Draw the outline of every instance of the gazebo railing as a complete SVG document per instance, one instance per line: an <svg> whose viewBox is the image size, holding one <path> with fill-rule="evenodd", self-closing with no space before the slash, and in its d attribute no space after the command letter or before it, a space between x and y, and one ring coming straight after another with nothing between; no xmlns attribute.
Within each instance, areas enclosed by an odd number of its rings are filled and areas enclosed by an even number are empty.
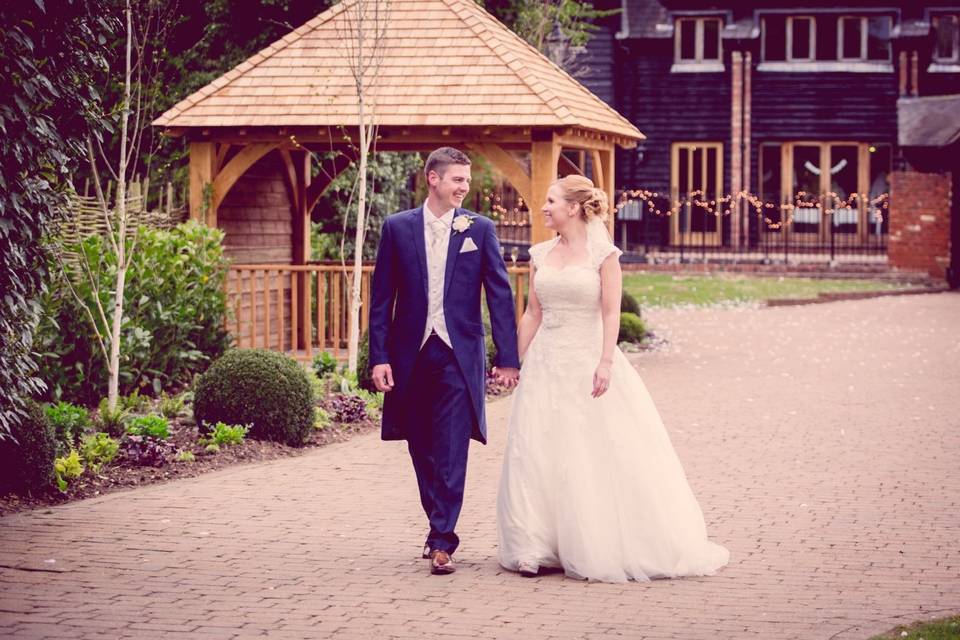
<svg viewBox="0 0 960 640"><path fill-rule="evenodd" d="M344 269L340 264L285 265L281 264L230 265L226 286L229 315L227 326L238 348L263 348L283 352L301 360L310 360L322 351L327 351L339 359L347 358L349 329L350 289L353 277L351 268ZM524 266L509 268L514 294L518 320L523 310L527 291L528 269ZM360 331L362 335L368 329L368 314L373 264L362 266Z"/></svg>

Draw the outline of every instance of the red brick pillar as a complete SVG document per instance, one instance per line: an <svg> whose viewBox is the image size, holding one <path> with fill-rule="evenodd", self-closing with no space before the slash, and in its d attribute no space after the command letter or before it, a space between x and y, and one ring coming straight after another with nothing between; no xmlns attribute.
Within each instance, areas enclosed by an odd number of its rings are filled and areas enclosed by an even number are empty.
<svg viewBox="0 0 960 640"><path fill-rule="evenodd" d="M924 271L933 277L945 278L950 259L951 173L923 173L915 171L896 171L890 177L889 230L888 258L891 266L905 270Z"/></svg>

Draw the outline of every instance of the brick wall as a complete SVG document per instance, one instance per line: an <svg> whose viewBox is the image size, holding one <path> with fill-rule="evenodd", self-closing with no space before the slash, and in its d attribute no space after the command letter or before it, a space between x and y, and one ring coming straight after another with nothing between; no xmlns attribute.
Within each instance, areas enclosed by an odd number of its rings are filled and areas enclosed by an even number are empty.
<svg viewBox="0 0 960 640"><path fill-rule="evenodd" d="M890 192L888 257L890 265L899 269L915 271L923 271L936 278L945 278L950 259L950 231L951 173L925 173L914 171L897 171L890 175Z"/></svg>

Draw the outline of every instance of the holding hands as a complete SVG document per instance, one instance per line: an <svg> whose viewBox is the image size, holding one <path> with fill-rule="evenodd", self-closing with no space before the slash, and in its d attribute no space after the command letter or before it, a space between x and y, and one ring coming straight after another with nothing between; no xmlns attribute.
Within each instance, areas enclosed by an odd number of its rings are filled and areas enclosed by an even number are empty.
<svg viewBox="0 0 960 640"><path fill-rule="evenodd" d="M494 367L493 372L498 383L507 387L508 388L513 388L519 383L519 369L515 368L499 367Z"/></svg>

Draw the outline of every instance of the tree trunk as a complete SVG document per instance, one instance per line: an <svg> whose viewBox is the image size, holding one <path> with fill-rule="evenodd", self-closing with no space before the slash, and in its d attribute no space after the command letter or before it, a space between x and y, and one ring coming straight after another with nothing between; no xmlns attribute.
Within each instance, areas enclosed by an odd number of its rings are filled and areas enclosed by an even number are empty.
<svg viewBox="0 0 960 640"><path fill-rule="evenodd" d="M114 306L111 330L110 358L108 365L109 378L108 385L108 407L113 412L116 408L119 395L120 340L123 315L126 272L128 268L128 258L126 248L127 222L127 205L126 201L127 141L131 90L132 20L130 0L127 0L125 9L126 23L126 56L124 97L121 113L121 136L115 211L117 215L117 276L114 294Z"/></svg>

